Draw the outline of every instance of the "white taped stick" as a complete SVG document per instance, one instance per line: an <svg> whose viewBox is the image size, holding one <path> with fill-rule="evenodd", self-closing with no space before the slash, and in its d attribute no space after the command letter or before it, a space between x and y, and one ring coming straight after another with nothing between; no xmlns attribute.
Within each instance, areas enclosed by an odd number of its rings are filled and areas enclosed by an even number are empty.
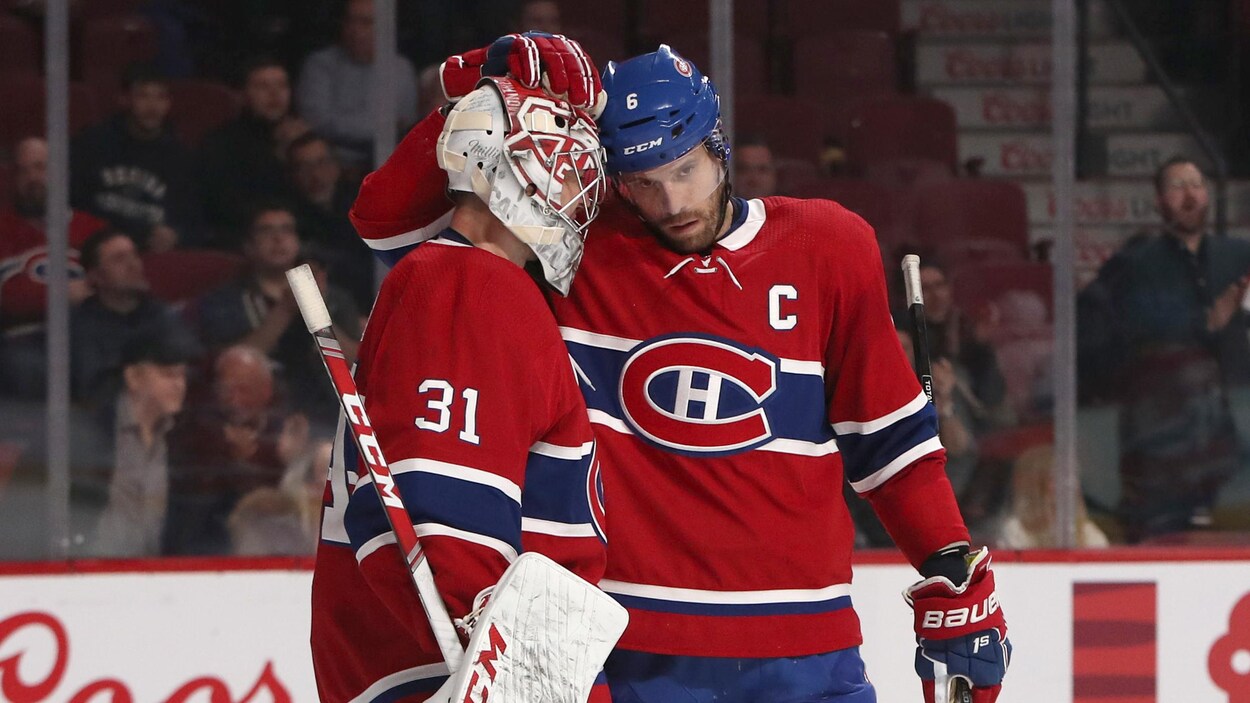
<svg viewBox="0 0 1250 703"><path fill-rule="evenodd" d="M901 266L904 275L905 293L908 305L919 304L924 305L922 288L920 278L920 257L915 254L904 255Z"/></svg>
<svg viewBox="0 0 1250 703"><path fill-rule="evenodd" d="M318 285L309 265L304 264L286 271L286 276L306 325L311 334L331 327L332 323L330 314L322 297Z"/></svg>

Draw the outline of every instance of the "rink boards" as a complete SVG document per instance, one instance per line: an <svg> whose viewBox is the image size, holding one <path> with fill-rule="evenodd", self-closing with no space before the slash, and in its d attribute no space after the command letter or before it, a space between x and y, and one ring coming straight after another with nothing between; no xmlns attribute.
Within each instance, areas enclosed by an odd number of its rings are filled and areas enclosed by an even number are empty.
<svg viewBox="0 0 1250 703"><path fill-rule="evenodd" d="M305 560L92 563L67 565L0 565L0 683L23 703L114 700L253 703L316 701L308 648L310 571ZM1250 549L1121 551L1072 555L1061 552L998 555L996 562L1000 595L1017 652L1001 701L1097 701L1114 692L1117 701L1221 701L1250 699ZM873 553L857 564L852 596L865 627L864 656L881 701L919 700L912 668L913 648L910 613L899 595L915 575L893 555Z"/></svg>

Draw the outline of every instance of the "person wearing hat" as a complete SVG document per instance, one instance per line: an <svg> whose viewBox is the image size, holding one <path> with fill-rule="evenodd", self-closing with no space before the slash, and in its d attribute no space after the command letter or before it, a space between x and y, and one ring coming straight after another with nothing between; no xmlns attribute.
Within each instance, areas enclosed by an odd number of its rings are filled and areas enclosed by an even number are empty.
<svg viewBox="0 0 1250 703"><path fill-rule="evenodd" d="M198 356L198 347L189 336L165 329L155 328L129 339L122 350L122 387L113 404L94 424L97 441L84 443L93 447L95 469L76 475L80 488L94 489L103 505L91 536L84 539L87 551L97 556L122 557L158 556L167 510L170 467L167 438L186 399L188 365Z"/></svg>

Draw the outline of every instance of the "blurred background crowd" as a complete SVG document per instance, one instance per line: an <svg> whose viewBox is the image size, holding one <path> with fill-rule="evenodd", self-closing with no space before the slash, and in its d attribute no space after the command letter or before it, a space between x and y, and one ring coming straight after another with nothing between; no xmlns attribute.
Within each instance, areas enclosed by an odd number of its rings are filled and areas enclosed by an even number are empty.
<svg viewBox="0 0 1250 703"><path fill-rule="evenodd" d="M81 557L312 553L338 406L282 275L299 262L313 266L342 340L359 339L377 282L372 258L346 216L373 156L374 6L372 0L82 0L71 3L70 200L72 449L70 554ZM841 202L875 226L905 350L914 344L897 273L903 253L920 252L935 393L951 479L977 541L1013 549L1053 545L1054 330L1048 86L1050 71L1047 2L983 3L1019 23L1014 33L957 13L972 2L741 0L735 3L733 189L743 197L827 197ZM1089 3L1083 80L1092 85L1079 128L1079 451L1083 498L1077 514L1079 545L1250 542L1250 345L1242 302L1250 269L1250 188L1236 178L1250 174L1249 150L1238 128L1247 92L1241 65L1249 3L1238 0L1126 2ZM0 560L45 558L46 237L47 150L40 0L0 0L0 534ZM398 0L397 136L443 101L435 70L442 59L511 31L563 32L582 42L599 64L668 44L711 74L706 4L645 0ZM1151 102L1163 81L1175 82L1220 148L1234 180L1212 181L1212 163L1166 101ZM848 490L863 547L890 545L870 510ZM1228 192L1228 226L1216 227L1215 202Z"/></svg>

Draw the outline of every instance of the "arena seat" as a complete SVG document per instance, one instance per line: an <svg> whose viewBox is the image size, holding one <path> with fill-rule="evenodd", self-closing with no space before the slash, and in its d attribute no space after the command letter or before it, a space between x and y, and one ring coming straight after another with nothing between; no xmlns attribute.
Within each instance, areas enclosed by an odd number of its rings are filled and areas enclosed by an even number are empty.
<svg viewBox="0 0 1250 703"><path fill-rule="evenodd" d="M788 96L768 95L747 95L735 100L735 131L738 136L746 134L756 135L767 142L776 156L815 161L824 145L826 137L837 137L834 121L828 117L829 110L822 102L809 99Z"/></svg>
<svg viewBox="0 0 1250 703"><path fill-rule="evenodd" d="M15 17L0 14L0 70L7 72L38 72L41 68L40 34L36 26Z"/></svg>
<svg viewBox="0 0 1250 703"><path fill-rule="evenodd" d="M925 97L894 95L877 97L856 102L847 112L845 130L848 165L854 171L861 174L874 163L906 158L922 158L943 163L953 172L958 158L956 117L952 108L946 102Z"/></svg>
<svg viewBox="0 0 1250 703"><path fill-rule="evenodd" d="M85 19L92 19L133 15L146 0L90 0L76 5L79 16Z"/></svg>
<svg viewBox="0 0 1250 703"><path fill-rule="evenodd" d="M851 98L894 93L897 77L895 46L890 36L884 32L868 30L841 30L818 36L801 36L795 39L793 46L793 75L795 94L802 96L842 101Z"/></svg>
<svg viewBox="0 0 1250 703"><path fill-rule="evenodd" d="M242 100L238 93L227 86L217 82L194 79L179 79L171 82L170 86L172 103L170 117L176 131L186 145L196 147L204 135L238 116L242 106Z"/></svg>
<svg viewBox="0 0 1250 703"><path fill-rule="evenodd" d="M621 61L630 57L621 34L605 31L597 27L583 27L570 28L566 32L567 36L578 41L588 53L597 66L601 68L609 61Z"/></svg>
<svg viewBox="0 0 1250 703"><path fill-rule="evenodd" d="M836 201L844 207L856 213L877 230L879 239L890 239L893 225L893 197L889 189L865 180L848 178L824 178L803 184L794 191L794 197L805 198L822 198Z"/></svg>
<svg viewBox="0 0 1250 703"><path fill-rule="evenodd" d="M216 288L240 274L244 265L244 259L240 255L212 250L172 250L164 252L149 252L143 256L145 274L150 284L152 294L157 298L171 304L185 302Z"/></svg>
<svg viewBox="0 0 1250 703"><path fill-rule="evenodd" d="M640 0L640 22L643 35L653 43L664 41L674 33L697 32L708 33L710 16L708 0L686 0L678 3L673 0ZM768 3L761 0L734 3L734 19L733 23L735 34L749 36L762 40L769 35L769 20ZM644 46L644 51L654 50L654 46Z"/></svg>
<svg viewBox="0 0 1250 703"><path fill-rule="evenodd" d="M738 95L756 95L769 92L769 61L763 40L746 35L736 35L734 39L734 82ZM721 83L713 71L710 56L709 38L706 31L675 33L665 40L677 53L691 61L719 87Z"/></svg>
<svg viewBox="0 0 1250 703"><path fill-rule="evenodd" d="M774 157L774 163L777 173L777 188L778 194L792 196L812 181L820 180L820 175L816 164L811 160Z"/></svg>
<svg viewBox="0 0 1250 703"><path fill-rule="evenodd" d="M982 240L999 240L1017 248L1022 258L1026 258L1029 240L1027 202L1023 189L1016 182L964 178L923 186L916 192L914 232L919 241L934 245L959 239Z"/></svg>
<svg viewBox="0 0 1250 703"><path fill-rule="evenodd" d="M576 27L594 28L596 30L613 36L622 37L626 36L626 0L598 0L594 2L583 2L579 0L562 0L560 4L561 16L564 25L569 28ZM608 58L602 58L592 53L591 56L600 68ZM566 34L581 42L581 37L570 29Z"/></svg>
<svg viewBox="0 0 1250 703"><path fill-rule="evenodd" d="M0 111L0 144L11 144L17 140L29 136L43 135L46 131L45 80L37 73L0 73L0 105L5 106ZM78 82L71 82L69 88L70 105L69 124L71 136L75 134L98 119L100 115L96 95L88 86Z"/></svg>
<svg viewBox="0 0 1250 703"><path fill-rule="evenodd" d="M1053 269L1049 263L1025 261L989 261L978 263L959 265L947 262L951 271L952 291L956 304L973 315L988 315L1004 337L1032 336L1032 332L1053 322Z"/></svg>
<svg viewBox="0 0 1250 703"><path fill-rule="evenodd" d="M779 3L784 12L783 26L788 36L794 37L826 34L832 29L861 29L881 31L896 35L901 31L901 0L823 0L817 3L806 0L783 0Z"/></svg>
<svg viewBox="0 0 1250 703"><path fill-rule="evenodd" d="M85 21L82 29L79 56L82 80L101 91L101 95L119 92L124 72L132 63L154 60L158 50L156 31L147 20L139 16L106 17Z"/></svg>

